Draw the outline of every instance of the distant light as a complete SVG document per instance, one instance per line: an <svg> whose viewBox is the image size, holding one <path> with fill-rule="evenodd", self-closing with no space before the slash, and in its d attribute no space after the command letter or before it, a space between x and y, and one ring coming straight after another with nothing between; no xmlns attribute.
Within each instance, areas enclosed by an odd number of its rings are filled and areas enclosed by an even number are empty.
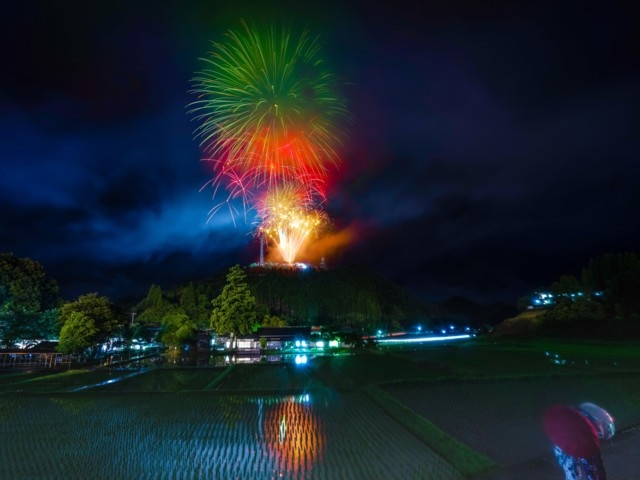
<svg viewBox="0 0 640 480"><path fill-rule="evenodd" d="M300 346L304 348L308 347L307 346L307 342L303 340L303 341L300 342Z"/></svg>
<svg viewBox="0 0 640 480"><path fill-rule="evenodd" d="M329 347L332 348L337 348L339 346L339 342L336 340L333 340L329 341Z"/></svg>
<svg viewBox="0 0 640 480"><path fill-rule="evenodd" d="M317 341L316 343L316 347L319 348L324 348L325 344L324 345L324 341L320 340L322 341Z"/></svg>
<svg viewBox="0 0 640 480"><path fill-rule="evenodd" d="M431 342L453 340L469 339L472 336L468 334L461 335L451 335L443 337L442 336L434 337L407 338L391 338L383 339L379 340L379 343L414 343Z"/></svg>
<svg viewBox="0 0 640 480"><path fill-rule="evenodd" d="M382 335L382 331L381 330L377 330L377 335L380 336Z"/></svg>
<svg viewBox="0 0 640 480"><path fill-rule="evenodd" d="M442 329L441 332L442 334L446 334L447 333L446 329Z"/></svg>
<svg viewBox="0 0 640 480"><path fill-rule="evenodd" d="M298 339L296 342L295 340L295 345L296 347L300 347L300 342Z"/></svg>
<svg viewBox="0 0 640 480"><path fill-rule="evenodd" d="M422 331L422 327L420 326L417 327L417 328L420 333Z"/></svg>
<svg viewBox="0 0 640 480"><path fill-rule="evenodd" d="M306 355L296 355L295 360L295 362L297 365L306 364L308 359Z"/></svg>

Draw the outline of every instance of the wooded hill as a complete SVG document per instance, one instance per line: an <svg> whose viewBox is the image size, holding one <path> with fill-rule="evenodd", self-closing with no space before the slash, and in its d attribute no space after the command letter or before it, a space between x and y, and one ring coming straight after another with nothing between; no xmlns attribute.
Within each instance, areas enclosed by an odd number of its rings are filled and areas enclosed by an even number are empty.
<svg viewBox="0 0 640 480"><path fill-rule="evenodd" d="M464 324L476 327L496 324L514 314L515 309L505 304L494 304L486 307L466 300L462 309L458 303L426 304L410 295L406 290L364 266L350 265L325 270L263 267L253 266L244 268L248 285L258 304L266 307L271 315L279 317L289 325L337 325L368 329L378 328L398 330L415 328L418 324L426 328L435 328L448 323ZM186 311L199 311L198 317L205 321L211 309L210 301L221 292L225 284L226 269L209 278L170 290L163 295L168 302L181 306ZM143 309L147 306L144 300L139 306Z"/></svg>

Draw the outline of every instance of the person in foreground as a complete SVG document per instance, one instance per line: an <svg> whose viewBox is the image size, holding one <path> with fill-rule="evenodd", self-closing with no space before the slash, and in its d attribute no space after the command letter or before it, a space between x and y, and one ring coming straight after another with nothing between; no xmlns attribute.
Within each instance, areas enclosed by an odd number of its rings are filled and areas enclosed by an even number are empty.
<svg viewBox="0 0 640 480"><path fill-rule="evenodd" d="M606 474L600 451L600 440L607 440L613 437L615 430L613 418L604 409L592 403L583 403L577 407L562 405L553 405L546 410L543 416L543 423L545 431L554 445L554 453L558 463L565 473L565 480L607 480Z"/></svg>

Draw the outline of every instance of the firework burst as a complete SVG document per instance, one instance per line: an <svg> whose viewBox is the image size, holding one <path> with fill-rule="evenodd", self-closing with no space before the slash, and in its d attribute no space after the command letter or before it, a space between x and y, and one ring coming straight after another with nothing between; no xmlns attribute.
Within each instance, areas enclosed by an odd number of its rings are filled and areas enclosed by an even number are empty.
<svg viewBox="0 0 640 480"><path fill-rule="evenodd" d="M325 191L324 184L330 169L338 164L339 158L336 149L341 143L337 121L348 117L343 102L334 92L336 79L325 67L320 57L320 42L305 30L296 38L287 27L278 32L275 28L258 29L243 22L240 30L226 32L226 43L214 43L210 56L202 59L206 67L195 76L193 92L198 98L190 106L190 112L201 124L195 131L207 156L215 163L216 175L212 181L214 185L224 184L229 189L231 197L243 196L246 191L269 188L293 181L304 183L310 191L316 193Z"/></svg>
<svg viewBox="0 0 640 480"><path fill-rule="evenodd" d="M269 191L259 204L258 210L261 221L258 232L269 240L275 243L284 261L288 263L293 263L299 250L312 233L318 231L326 222L326 215L322 210L313 207L308 198L304 189L292 187L291 185Z"/></svg>
<svg viewBox="0 0 640 480"><path fill-rule="evenodd" d="M214 43L211 53L203 60L204 68L194 76L192 92L198 97L189 107L189 111L200 124L195 133L208 160L213 163L215 175L205 186L212 185L216 197L220 188L227 189L228 197L209 211L210 219L225 204L230 206L232 218L239 212L233 205L241 199L244 213L254 208L260 221L257 233L276 245L285 262L293 263L300 248L313 232L317 232L327 219L325 214L319 207L326 199L326 185L330 171L340 163L337 149L341 144L340 120L350 119L343 102L335 92L337 82L320 57L320 42L305 30L297 37L287 27L259 29L241 21L241 28L227 32L223 43Z"/></svg>

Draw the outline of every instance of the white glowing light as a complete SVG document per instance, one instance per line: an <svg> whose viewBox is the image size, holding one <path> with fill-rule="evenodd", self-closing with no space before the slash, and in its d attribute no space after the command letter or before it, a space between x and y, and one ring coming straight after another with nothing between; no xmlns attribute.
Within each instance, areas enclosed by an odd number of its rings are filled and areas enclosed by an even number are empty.
<svg viewBox="0 0 640 480"><path fill-rule="evenodd" d="M414 343L431 342L435 342L451 340L455 340L468 339L472 336L468 334L464 334L462 335L436 336L437 337L424 337L402 338L392 338L382 339L378 340L378 343Z"/></svg>

